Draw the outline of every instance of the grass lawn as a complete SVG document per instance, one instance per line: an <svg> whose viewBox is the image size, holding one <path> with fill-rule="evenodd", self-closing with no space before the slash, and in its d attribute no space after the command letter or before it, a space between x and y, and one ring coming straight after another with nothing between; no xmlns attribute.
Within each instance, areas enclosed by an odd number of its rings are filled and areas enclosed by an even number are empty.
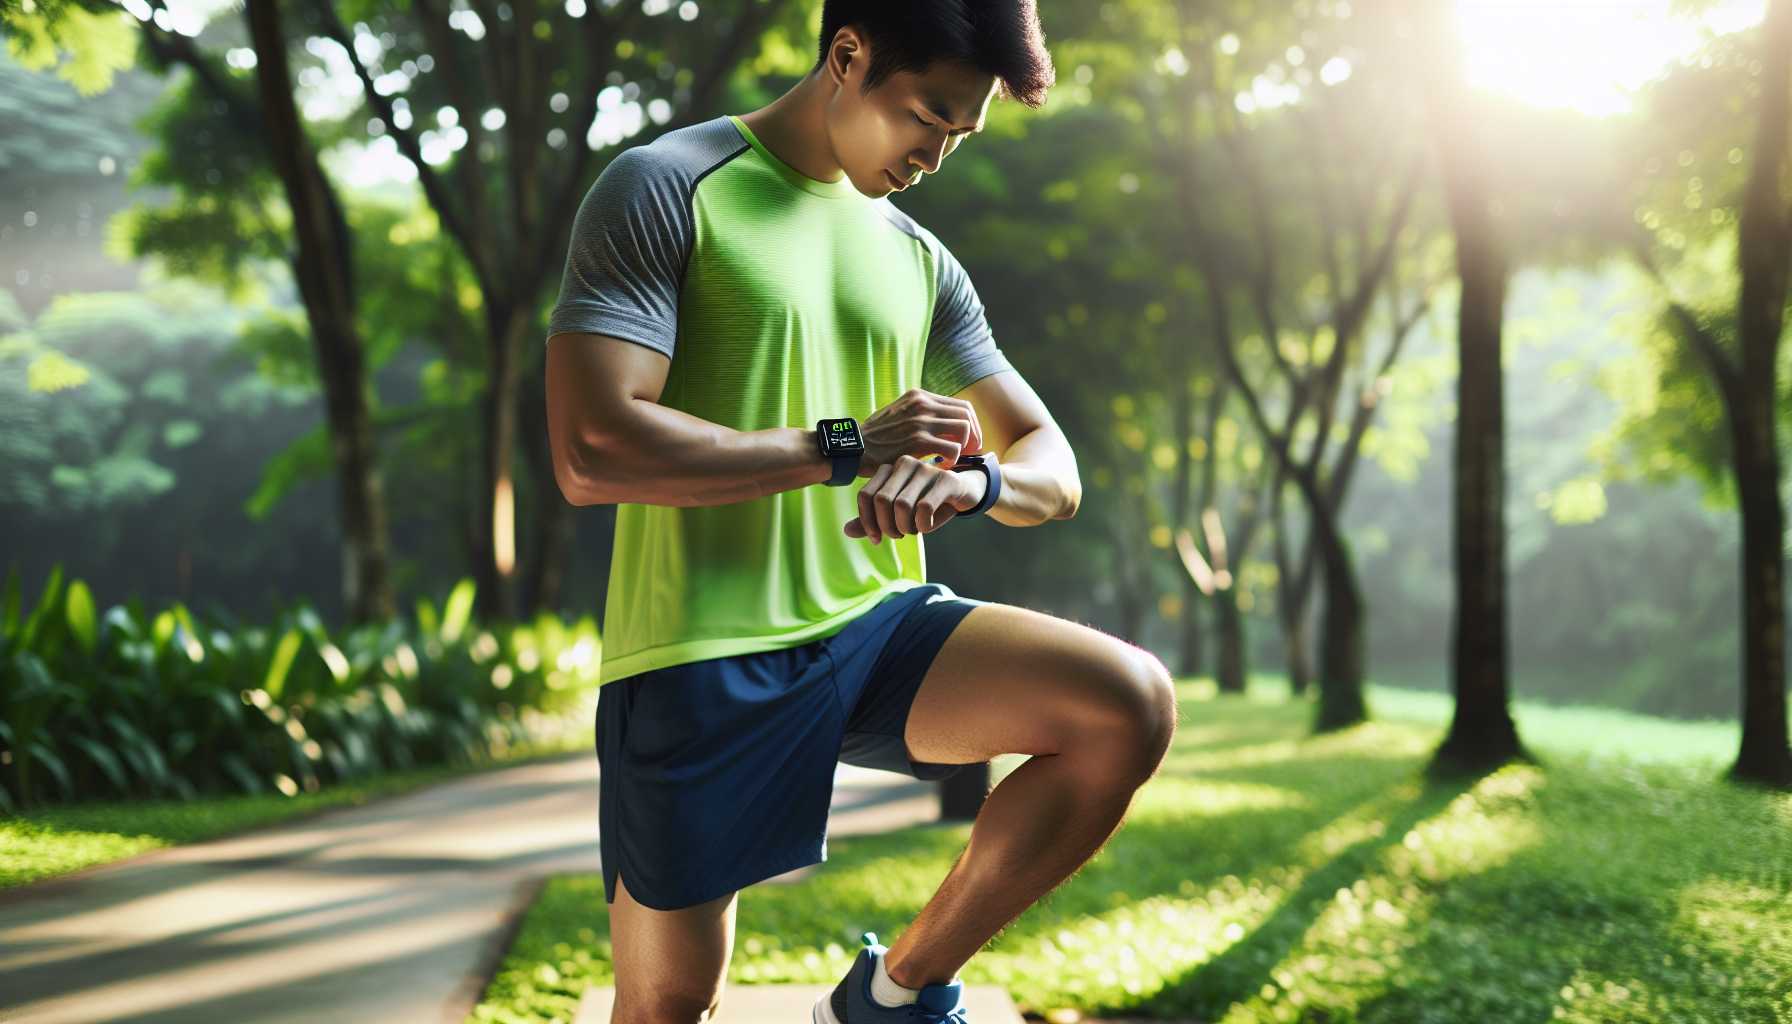
<svg viewBox="0 0 1792 1024"><path fill-rule="evenodd" d="M1026 1014L1055 1022L1124 1017L1239 1024L1248 1021L1414 1024L1686 1022L1792 1024L1792 795L1769 795L1712 781L1736 749L1735 725L1672 722L1615 712L1516 705L1520 733L1546 766L1512 765L1472 785L1426 789L1417 773L1448 722L1446 697L1371 687L1372 722L1326 738L1304 739L1310 709L1287 702L1284 682L1265 676L1246 695L1218 697L1209 681L1183 682L1179 736L1159 772L1138 794L1121 829L1078 874L1008 925L960 973L966 983L1002 985ZM729 984L837 981L867 929L891 945L935 889L970 835L969 823L830 840L828 862L800 883L753 886L741 894ZM471 1019L480 1022L569 1021L586 986L613 984L601 876L555 877L546 886ZM998 779L1025 759L997 759Z"/></svg>
<svg viewBox="0 0 1792 1024"><path fill-rule="evenodd" d="M290 797L278 794L210 798L192 801L169 800L87 803L0 817L0 888L12 887L114 861L159 848L225 836L268 825L283 823L332 808L358 805L471 773L594 749L594 729L588 724L523 745L512 745L501 758L472 765L438 765L320 789Z"/></svg>

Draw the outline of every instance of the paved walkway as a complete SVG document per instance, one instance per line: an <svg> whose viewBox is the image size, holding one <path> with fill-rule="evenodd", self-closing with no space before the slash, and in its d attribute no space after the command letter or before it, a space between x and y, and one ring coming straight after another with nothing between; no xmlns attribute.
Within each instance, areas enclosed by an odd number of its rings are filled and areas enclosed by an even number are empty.
<svg viewBox="0 0 1792 1024"><path fill-rule="evenodd" d="M519 918L548 874L599 872L596 759L585 753L480 773L361 807L330 810L302 821L212 842L169 848L60 879L0 891L0 1022L268 1024L315 1021L462 1024L511 939ZM935 787L903 776L840 765L829 835L876 832L937 819ZM786 882L815 870L811 867L771 880Z"/></svg>

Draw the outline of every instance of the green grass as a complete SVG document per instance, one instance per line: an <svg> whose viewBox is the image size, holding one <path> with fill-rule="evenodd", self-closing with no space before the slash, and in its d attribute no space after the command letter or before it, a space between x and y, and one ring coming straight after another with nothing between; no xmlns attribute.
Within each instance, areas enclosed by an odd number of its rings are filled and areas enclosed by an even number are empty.
<svg viewBox="0 0 1792 1024"><path fill-rule="evenodd" d="M1714 781L1737 743L1734 725L1671 722L1618 713L1517 705L1521 734L1546 765L1511 765L1472 784L1423 785L1419 769L1441 737L1450 706L1444 697L1370 688L1376 720L1331 736L1304 739L1310 707L1286 702L1286 685L1264 678L1247 695L1217 697L1210 682L1184 682L1179 736L1160 771L1136 796L1123 827L1077 875L1018 917L960 972L966 983L1002 985L1025 1013L1055 1021L1121 1016L1209 1022L1386 1022L1390 1024L1686 1022L1792 1024L1792 794L1771 795ZM969 824L829 840L829 862L799 883L753 886L741 894L729 984L832 983L846 970L863 930L891 944L928 899L969 837ZM569 1020L585 987L614 983L601 876L550 879L471 1020L487 1022ZM997 759L998 779L1024 759Z"/></svg>
<svg viewBox="0 0 1792 1024"><path fill-rule="evenodd" d="M200 799L84 803L0 818L0 888L13 887L115 861L160 848L221 837L292 820L337 807L354 806L465 775L594 749L594 731L589 726L511 746L502 757L474 764L437 765L324 788L313 793L252 795Z"/></svg>

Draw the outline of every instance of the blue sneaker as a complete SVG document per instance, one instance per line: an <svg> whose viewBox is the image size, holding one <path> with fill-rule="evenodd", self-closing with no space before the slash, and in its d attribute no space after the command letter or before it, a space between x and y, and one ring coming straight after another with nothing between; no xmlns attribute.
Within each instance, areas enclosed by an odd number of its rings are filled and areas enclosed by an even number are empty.
<svg viewBox="0 0 1792 1024"><path fill-rule="evenodd" d="M916 1003L887 1007L872 999L872 982L878 958L887 949L877 943L875 933L865 932L862 937L865 946L846 975L831 993L817 1002L812 1011L812 1024L969 1024L967 1013L961 1006L963 982L933 983L920 988Z"/></svg>

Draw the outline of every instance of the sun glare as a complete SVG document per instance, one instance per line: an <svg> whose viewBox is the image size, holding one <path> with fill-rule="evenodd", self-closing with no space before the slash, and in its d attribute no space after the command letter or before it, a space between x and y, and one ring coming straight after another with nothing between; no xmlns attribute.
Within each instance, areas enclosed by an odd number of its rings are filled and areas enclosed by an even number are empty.
<svg viewBox="0 0 1792 1024"><path fill-rule="evenodd" d="M1766 0L1719 0L1699 16L1670 15L1671 0L1457 0L1456 6L1471 85L1537 106L1571 108L1596 117L1630 112L1635 89L1665 72L1670 64L1694 54L1711 37L1760 24Z"/></svg>

